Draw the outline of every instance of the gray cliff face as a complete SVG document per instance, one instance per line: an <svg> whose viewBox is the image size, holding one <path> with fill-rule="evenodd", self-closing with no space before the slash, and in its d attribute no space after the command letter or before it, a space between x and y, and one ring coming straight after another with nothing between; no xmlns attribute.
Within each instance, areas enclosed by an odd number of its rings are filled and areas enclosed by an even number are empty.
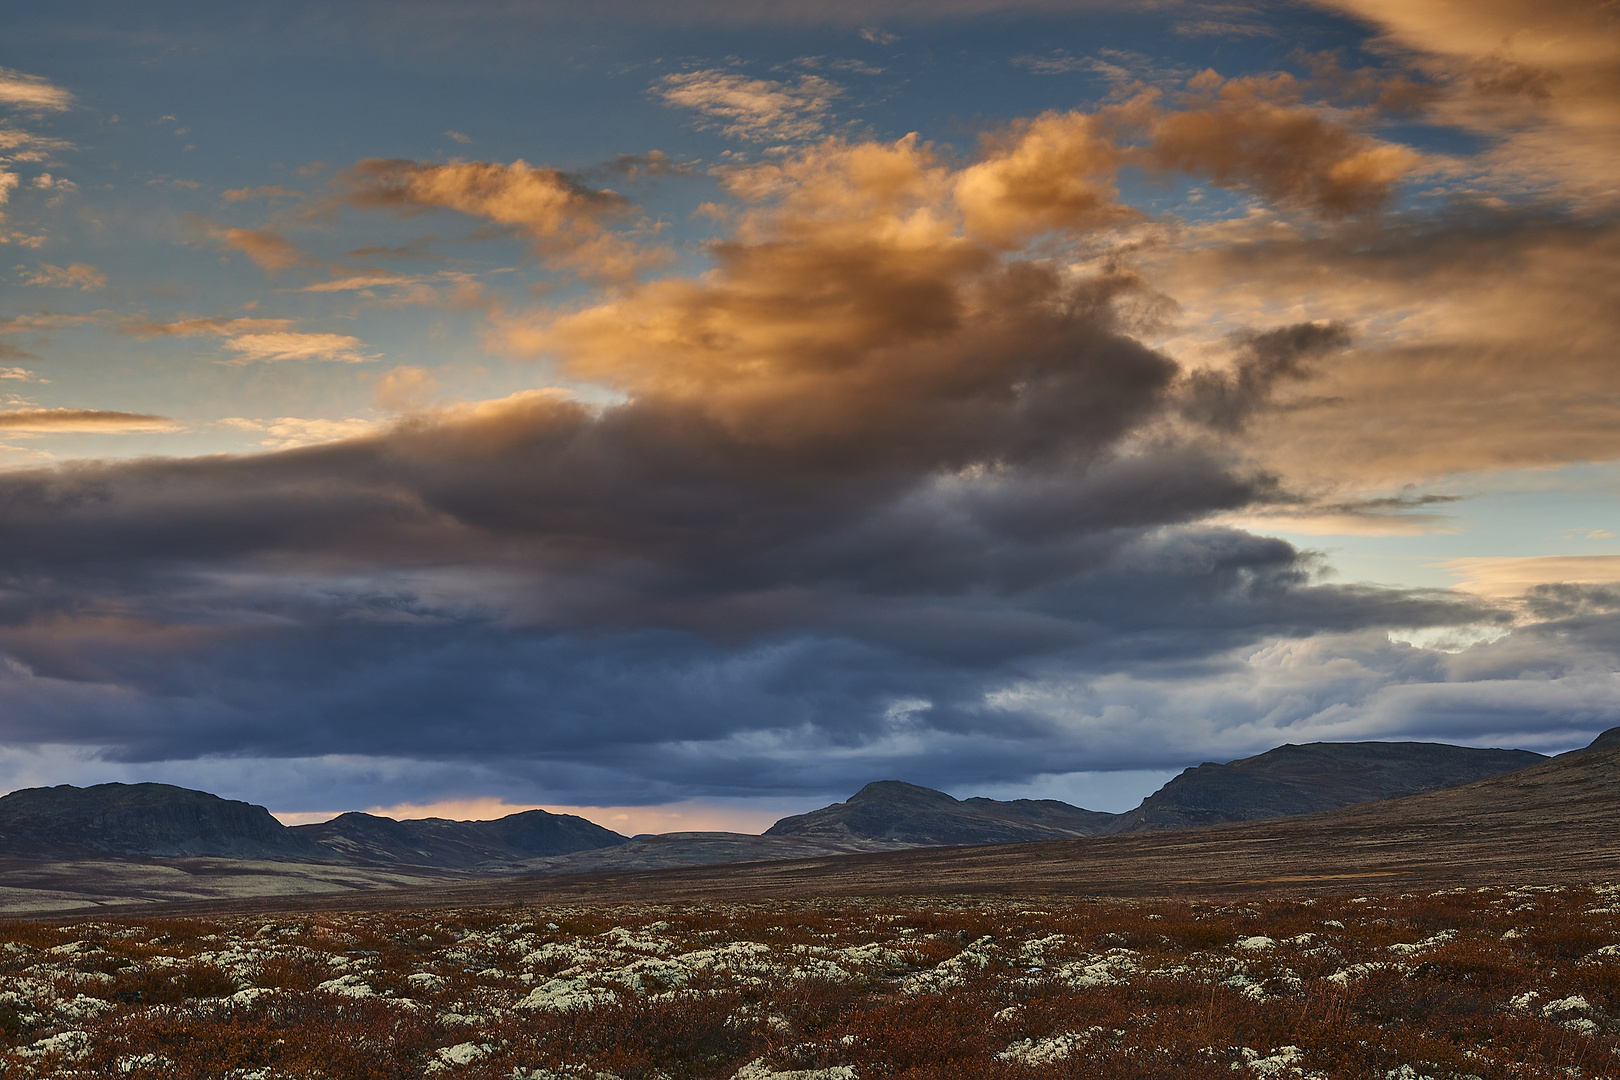
<svg viewBox="0 0 1620 1080"><path fill-rule="evenodd" d="M82 788L69 785L19 790L0 798L0 848L11 854L79 852L159 856L215 856L278 859L331 859L332 853L287 829L263 807L169 785L149 783L130 785L111 783Z"/></svg>
<svg viewBox="0 0 1620 1080"><path fill-rule="evenodd" d="M356 812L346 813L324 823L294 827L293 831L356 862L393 863L461 869L496 863L513 863L538 857L556 856L624 844L628 838L574 815L558 815L535 809L491 821L457 821L435 818L402 821Z"/></svg>
<svg viewBox="0 0 1620 1080"><path fill-rule="evenodd" d="M1022 800L1008 802L979 798L960 801L943 792L898 781L879 781L867 785L846 802L778 821L763 835L775 837L798 837L836 843L883 841L906 846L989 844L1095 835L1113 821L1114 815L1092 812L1051 800Z"/></svg>
<svg viewBox="0 0 1620 1080"><path fill-rule="evenodd" d="M1120 816L1109 832L1155 830L1297 815L1367 803L1460 785L1521 769L1546 760L1545 756L1522 750L1482 749L1430 743L1290 743L1257 756L1224 764L1208 763L1184 771L1135 809Z"/></svg>

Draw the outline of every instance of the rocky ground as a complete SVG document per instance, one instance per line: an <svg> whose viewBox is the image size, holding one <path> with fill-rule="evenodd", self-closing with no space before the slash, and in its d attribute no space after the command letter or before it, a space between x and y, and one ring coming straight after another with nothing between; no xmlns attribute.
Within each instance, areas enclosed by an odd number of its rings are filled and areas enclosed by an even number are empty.
<svg viewBox="0 0 1620 1080"><path fill-rule="evenodd" d="M1532 884L1390 895L1266 897L1208 902L987 898L801 900L760 903L589 905L0 923L0 1077L377 1078L868 1080L875 1078L1373 1078L1620 1077L1620 886Z"/></svg>

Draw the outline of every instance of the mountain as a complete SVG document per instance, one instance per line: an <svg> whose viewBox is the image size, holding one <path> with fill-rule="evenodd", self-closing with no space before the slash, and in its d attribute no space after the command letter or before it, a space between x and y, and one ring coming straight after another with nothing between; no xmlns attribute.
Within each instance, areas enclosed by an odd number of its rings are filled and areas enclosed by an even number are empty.
<svg viewBox="0 0 1620 1080"><path fill-rule="evenodd" d="M951 895L1194 897L1225 902L1266 893L1289 895L1453 891L1484 885L1550 886L1620 880L1620 847L1613 827L1620 818L1620 733L1617 727L1589 747L1468 784L1311 814L1176 830L1151 830L1033 843L905 850L743 865L619 871L609 875L537 876L403 892L388 902L397 905L577 902L584 889L596 903L726 901L840 896Z"/></svg>
<svg viewBox="0 0 1620 1080"><path fill-rule="evenodd" d="M1305 814L1448 787L1524 768L1548 759L1523 750L1479 749L1445 744L1364 742L1288 744L1259 755L1222 764L1208 762L1183 772L1129 813L1115 814L1087 810L1054 800L957 799L940 791L892 780L870 783L848 801L776 822L764 836L813 839L836 845L882 840L898 847L993 844L1175 828Z"/></svg>
<svg viewBox="0 0 1620 1080"><path fill-rule="evenodd" d="M983 798L958 799L939 791L899 781L870 782L846 802L780 820L764 832L764 836L812 839L834 844L886 841L896 845L923 846L1004 843L1092 835L1105 831L1117 816L1086 810L1053 800L1018 800L1005 802Z"/></svg>
<svg viewBox="0 0 1620 1080"><path fill-rule="evenodd" d="M1223 764L1207 763L1184 771L1134 809L1120 816L1109 832L1168 829L1305 814L1447 788L1514 771L1548 760L1545 756L1522 750L1482 749L1431 743L1289 743L1259 755Z"/></svg>
<svg viewBox="0 0 1620 1080"><path fill-rule="evenodd" d="M364 864L395 864L443 869L467 869L491 863L509 863L626 843L627 838L577 816L531 810L492 821L396 820L360 813L347 813L325 823L288 828L263 807L171 785L110 783L81 788L70 785L17 790L0 798L0 850L9 855L53 858L92 854L162 857L213 857Z"/></svg>
<svg viewBox="0 0 1620 1080"><path fill-rule="evenodd" d="M154 783L133 784L109 783L83 788L68 785L17 790L0 798L0 848L10 855L84 853L160 856L224 856L233 858L330 860L334 853L284 827L265 808L195 790Z"/></svg>
<svg viewBox="0 0 1620 1080"><path fill-rule="evenodd" d="M628 838L575 815L558 815L534 809L490 821L455 821L439 818L400 820L357 812L346 813L323 823L293 827L290 831L356 862L393 863L464 869L486 864L527 860L625 844Z"/></svg>

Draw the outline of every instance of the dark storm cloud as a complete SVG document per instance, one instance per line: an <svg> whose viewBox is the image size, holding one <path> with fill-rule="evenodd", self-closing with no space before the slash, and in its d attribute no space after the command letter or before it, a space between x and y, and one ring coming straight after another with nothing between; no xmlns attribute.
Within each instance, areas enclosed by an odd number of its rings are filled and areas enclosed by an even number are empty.
<svg viewBox="0 0 1620 1080"><path fill-rule="evenodd" d="M1209 515L1292 498L1277 479L1235 463L1221 440L1344 338L1338 327L1304 324L1245 335L1231 375L1194 378L1139 340L1170 308L1146 280L1115 268L1084 274L1023 249L1054 229L1100 228L1122 219L1108 175L1115 155L1090 117L1050 113L985 141L979 160L958 169L913 137L886 144L833 141L721 176L742 207L708 274L620 284L587 306L495 313L494 344L619 392L619 403L592 407L551 389L414 416L371 436L267 455L92 464L0 474L0 647L8 656L6 742L85 744L134 761L216 754L299 758L333 754L497 764L585 802L767 787L847 786L905 762L928 775L995 778L1178 759L1170 740L1144 747L1075 732L1101 706L1082 682L1152 668L1170 685L1241 669L1232 653L1269 637L1491 621L1488 606L1451 596L1320 584L1316 558L1283 542L1201 524ZM529 231L542 251L591 262L618 257L602 221L620 202L527 164L368 162L342 179L355 202L394 211L454 210ZM1182 708L1142 703L1139 722L1156 724ZM821 762L812 779L792 779L808 756Z"/></svg>

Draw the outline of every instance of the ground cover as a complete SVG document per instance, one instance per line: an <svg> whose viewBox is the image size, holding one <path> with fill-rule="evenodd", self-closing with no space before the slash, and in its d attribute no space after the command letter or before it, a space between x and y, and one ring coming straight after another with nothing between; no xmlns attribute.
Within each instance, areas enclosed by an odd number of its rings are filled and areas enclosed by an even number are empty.
<svg viewBox="0 0 1620 1080"><path fill-rule="evenodd" d="M1375 1078L1620 1077L1620 886L1524 885L1397 895L1168 902L971 897L668 905L580 905L278 916L0 923L0 1076L264 1080L295 1077L544 1080L983 1078Z"/></svg>

